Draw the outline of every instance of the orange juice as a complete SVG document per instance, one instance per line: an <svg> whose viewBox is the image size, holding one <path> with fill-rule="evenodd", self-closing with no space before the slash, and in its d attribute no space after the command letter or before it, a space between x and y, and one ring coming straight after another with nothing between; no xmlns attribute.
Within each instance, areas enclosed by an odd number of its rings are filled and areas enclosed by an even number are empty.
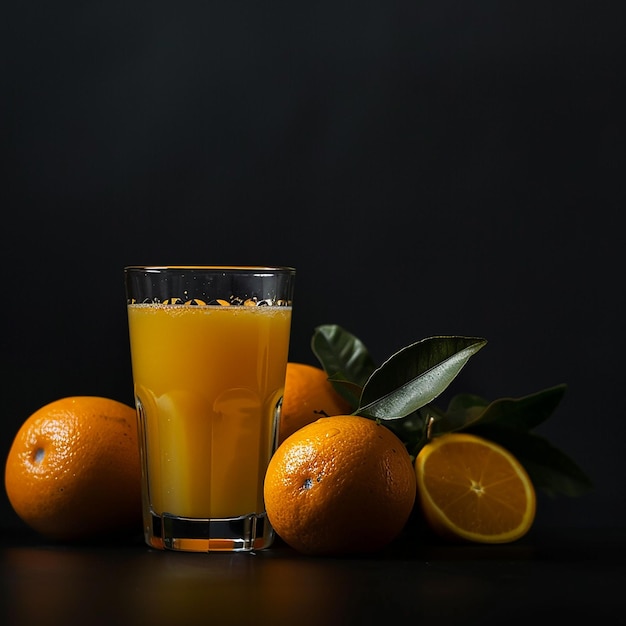
<svg viewBox="0 0 626 626"><path fill-rule="evenodd" d="M154 513L193 518L227 518L264 512L263 483L266 468L275 445L277 406L283 392L289 341L291 306L192 306L153 304L129 304L128 311L134 384L144 442L143 459L148 496Z"/></svg>

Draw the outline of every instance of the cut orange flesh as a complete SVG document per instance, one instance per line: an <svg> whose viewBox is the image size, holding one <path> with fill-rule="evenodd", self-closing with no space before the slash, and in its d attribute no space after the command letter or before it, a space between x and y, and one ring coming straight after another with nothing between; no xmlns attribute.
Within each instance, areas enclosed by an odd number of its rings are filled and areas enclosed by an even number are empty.
<svg viewBox="0 0 626 626"><path fill-rule="evenodd" d="M517 459L500 445L477 436L464 433L451 433L436 438L422 448L415 462L418 494L424 515L431 527L442 536L484 543L501 543L514 541L526 534L534 521L536 509L536 494L532 483L526 471Z"/></svg>

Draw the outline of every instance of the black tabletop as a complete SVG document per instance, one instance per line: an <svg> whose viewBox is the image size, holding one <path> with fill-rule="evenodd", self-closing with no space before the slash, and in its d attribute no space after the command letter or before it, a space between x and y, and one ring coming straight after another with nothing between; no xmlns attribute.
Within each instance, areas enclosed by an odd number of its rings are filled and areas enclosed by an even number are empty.
<svg viewBox="0 0 626 626"><path fill-rule="evenodd" d="M67 624L219 624L302 625L398 623L402 620L415 624L519 624L548 623L554 620L592 618L596 624L626 624L626 529L534 529L517 543L500 545L450 545L420 534L402 537L380 553L346 557L306 557L295 552L279 540L268 550L245 554L199 554L156 551L145 546L140 537L127 538L120 542L81 545L53 544L29 533L4 533L0 541L1 623L12 626Z"/></svg>

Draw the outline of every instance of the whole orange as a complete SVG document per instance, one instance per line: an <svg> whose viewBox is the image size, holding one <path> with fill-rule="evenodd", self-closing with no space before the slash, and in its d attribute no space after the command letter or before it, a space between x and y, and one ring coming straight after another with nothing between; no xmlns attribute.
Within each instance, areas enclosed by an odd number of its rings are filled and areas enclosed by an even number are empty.
<svg viewBox="0 0 626 626"><path fill-rule="evenodd" d="M349 414L352 410L348 402L337 392L329 381L326 373L322 368L290 361L287 365L279 431L279 443L297 430L323 416L329 416Z"/></svg>
<svg viewBox="0 0 626 626"><path fill-rule="evenodd" d="M17 432L7 457L5 471L5 487L10 502L17 515L34 530L52 539L75 540L100 535L104 536L129 529L141 530L141 474L135 409L112 399L90 396L60 398L40 408L28 417Z"/></svg>
<svg viewBox="0 0 626 626"><path fill-rule="evenodd" d="M390 543L403 529L413 508L416 496L416 478L410 455L400 439L387 427L373 420L357 416L343 415L320 419L300 429L281 444L271 459L265 476L264 493L268 518L278 536L299 552L316 555L366 552L378 550Z"/></svg>

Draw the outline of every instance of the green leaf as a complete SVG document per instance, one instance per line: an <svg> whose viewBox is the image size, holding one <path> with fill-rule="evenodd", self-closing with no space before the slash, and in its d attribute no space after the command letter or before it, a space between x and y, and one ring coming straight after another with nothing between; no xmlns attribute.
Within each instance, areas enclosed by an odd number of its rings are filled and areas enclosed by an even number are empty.
<svg viewBox="0 0 626 626"><path fill-rule="evenodd" d="M311 343L312 350L328 376L331 383L338 393L348 401L354 409L358 406L362 388L376 368L375 364L367 348L359 339L338 325L322 325L315 328Z"/></svg>
<svg viewBox="0 0 626 626"><path fill-rule="evenodd" d="M447 412L435 418L432 428L433 435L470 428L479 424L491 424L521 431L530 431L550 417L560 402L567 388L564 383L520 398L501 398L490 403L486 400L478 396L469 394L459 394L451 399Z"/></svg>
<svg viewBox="0 0 626 626"><path fill-rule="evenodd" d="M441 336L424 339L408 346L393 355L378 368L365 383L357 413L366 417L384 420L393 420L405 417L428 404L446 389L471 357L487 343L485 339L471 337Z"/></svg>
<svg viewBox="0 0 626 626"><path fill-rule="evenodd" d="M593 489L592 482L579 466L569 457L542 437L533 433L490 425L486 425L471 430L473 433L500 444L515 456L525 468L536 488L551 496L561 495L576 497L583 495Z"/></svg>
<svg viewBox="0 0 626 626"><path fill-rule="evenodd" d="M472 337L431 337L410 345L396 353L377 369L364 343L338 325L324 325L316 328L310 345L334 387L352 406L355 414L386 421L386 425L399 436L414 457L431 437L448 432L464 430L499 443L508 450L524 465L536 487L551 495L562 494L570 496L582 495L592 489L591 481L574 461L543 438L530 431L550 417L563 397L567 385L559 385L519 398L502 398L491 402L477 395L467 393L454 396L444 412L431 403L454 379L470 358L487 343L485 339Z"/></svg>
<svg viewBox="0 0 626 626"><path fill-rule="evenodd" d="M466 411L478 409L489 405L489 401L486 399L474 394L464 393L453 396L449 403L448 408L448 413L462 413Z"/></svg>
<svg viewBox="0 0 626 626"><path fill-rule="evenodd" d="M519 398L501 398L490 403L482 397L470 394L460 394L452 398L445 413L435 414L430 432L435 436L448 432L463 430L499 443L513 454L526 468L535 486L550 495L562 494L569 496L579 496L592 489L591 481L580 468L566 455L543 438L530 431L550 417L560 402L566 390L566 385L559 385Z"/></svg>
<svg viewBox="0 0 626 626"><path fill-rule="evenodd" d="M419 451L429 441L428 423L431 418L435 419L442 413L434 404L430 403L401 419L386 420L385 425L396 434L405 445L409 453L415 458Z"/></svg>
<svg viewBox="0 0 626 626"><path fill-rule="evenodd" d="M478 396L470 394L458 394L451 399L446 412L442 411L435 415L431 428L431 432L432 436L437 436L449 432L459 431L467 427L480 419L489 405L488 401Z"/></svg>

